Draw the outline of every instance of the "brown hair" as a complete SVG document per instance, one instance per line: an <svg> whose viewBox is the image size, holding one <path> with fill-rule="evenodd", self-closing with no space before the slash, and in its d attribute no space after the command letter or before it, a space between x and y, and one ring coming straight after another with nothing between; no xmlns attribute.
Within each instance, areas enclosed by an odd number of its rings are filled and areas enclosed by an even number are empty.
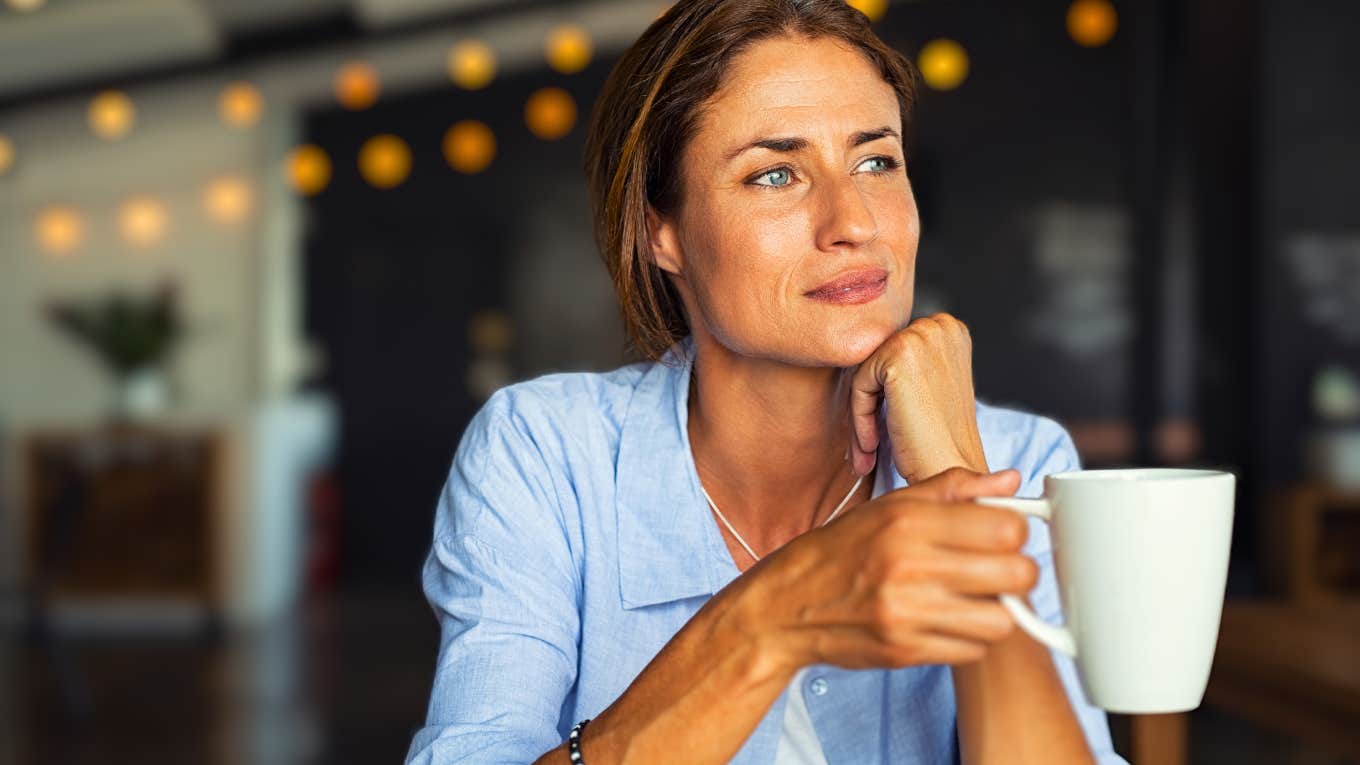
<svg viewBox="0 0 1360 765"><path fill-rule="evenodd" d="M897 93L904 134L916 92L916 72L908 59L882 42L870 27L866 17L842 0L680 0L644 31L615 66L595 104L586 149L586 169L592 202L596 239L612 279L633 347L647 358L657 359L689 330L682 303L666 273L652 262L647 239L646 205L665 215L675 212L683 193L680 159L696 125L702 105L718 90L728 63L752 42L785 34L832 38L848 43L867 57Z"/></svg>

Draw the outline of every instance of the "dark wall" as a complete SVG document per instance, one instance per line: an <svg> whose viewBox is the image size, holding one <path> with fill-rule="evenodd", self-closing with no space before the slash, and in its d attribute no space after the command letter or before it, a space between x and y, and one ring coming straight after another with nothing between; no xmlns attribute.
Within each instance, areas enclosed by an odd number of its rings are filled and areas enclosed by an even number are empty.
<svg viewBox="0 0 1360 765"><path fill-rule="evenodd" d="M570 135L551 143L532 136L523 123L523 102L532 91L547 84L566 87L586 109L608 70L598 65L568 79L547 71L500 78L487 90L469 93L453 88L385 98L375 107L357 114L331 108L315 112L306 120L306 140L322 146L333 158L334 177L329 187L310 201L306 251L309 330L325 350L329 366L323 383L338 396L342 424L339 470L344 509L343 569L350 582L415 578L430 542L433 512L461 431L482 401L468 386L468 320L481 310L509 311L511 266L526 224L526 201L569 185L586 194L581 166L584 112ZM353 160L364 140L380 132L401 136L414 153L411 176L397 188L379 191L363 181ZM497 136L497 155L489 169L468 177L450 169L442 154L442 136L449 126L465 118L485 121ZM581 214L579 233L589 242L589 217Z"/></svg>

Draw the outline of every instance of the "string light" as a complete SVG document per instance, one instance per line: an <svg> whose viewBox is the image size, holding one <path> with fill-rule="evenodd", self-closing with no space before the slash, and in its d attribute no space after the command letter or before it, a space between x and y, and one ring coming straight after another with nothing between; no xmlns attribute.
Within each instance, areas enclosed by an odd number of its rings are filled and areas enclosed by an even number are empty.
<svg viewBox="0 0 1360 765"><path fill-rule="evenodd" d="M108 90L100 93L92 99L87 114L90 128L98 137L110 140L120 139L129 133L135 121L135 109L132 101L125 93L115 90Z"/></svg>
<svg viewBox="0 0 1360 765"><path fill-rule="evenodd" d="M443 151L447 161L453 169L466 174L474 174L482 171L489 165L495 156L496 146L495 136L490 127L482 122L474 120L464 120L455 124L446 131L443 141Z"/></svg>
<svg viewBox="0 0 1360 765"><path fill-rule="evenodd" d="M206 186L203 195L203 205L209 216L220 223L227 224L239 223L247 218L253 207L253 196L251 188L244 180L234 176L227 176L213 180Z"/></svg>
<svg viewBox="0 0 1360 765"><path fill-rule="evenodd" d="M945 91L954 89L960 86L969 75L969 58L963 46L954 40L946 38L939 38L929 42L923 47L918 55L918 68L926 84L936 90Z"/></svg>
<svg viewBox="0 0 1360 765"><path fill-rule="evenodd" d="M230 126L241 128L252 127L259 122L263 109L263 98L259 90L248 82L234 82L224 88L219 98L218 109L221 119Z"/></svg>
<svg viewBox="0 0 1360 765"><path fill-rule="evenodd" d="M551 68L563 74L571 74L583 70L589 63L593 54L593 44L587 31L580 26L567 24L555 27L548 35L545 46L547 60Z"/></svg>
<svg viewBox="0 0 1360 765"><path fill-rule="evenodd" d="M367 140L360 149L358 160L359 170L364 179L373 186L380 189L389 189L397 186L406 180L411 168L412 156L408 145L399 137L389 134L380 134Z"/></svg>
<svg viewBox="0 0 1360 765"><path fill-rule="evenodd" d="M164 237L168 228L169 216L165 205L155 198L148 196L137 196L124 201L119 213L119 226L121 234L130 243L136 246L146 248L159 243Z"/></svg>
<svg viewBox="0 0 1360 765"><path fill-rule="evenodd" d="M314 144L306 144L293 149L288 156L285 166L286 178L290 186L299 193L309 196L317 194L327 186L331 178L332 168L330 158L324 150Z"/></svg>
<svg viewBox="0 0 1360 765"><path fill-rule="evenodd" d="M467 90L478 90L487 86L494 78L496 71L496 59L493 51L487 44L474 40L459 43L451 49L448 56L448 70L450 78L458 87Z"/></svg>
<svg viewBox="0 0 1360 765"><path fill-rule="evenodd" d="M5 134L0 134L0 176L7 174L12 168L15 162L15 156L16 154L13 142Z"/></svg>
<svg viewBox="0 0 1360 765"><path fill-rule="evenodd" d="M40 247L51 254L60 256L72 253L84 240L84 223L77 211L72 208L64 206L53 206L40 211L35 223L35 236Z"/></svg>
<svg viewBox="0 0 1360 765"><path fill-rule="evenodd" d="M379 76L375 68L365 61L354 61L346 64L337 71L334 83L335 94L338 102L345 108L354 111L364 110L376 103L380 92Z"/></svg>
<svg viewBox="0 0 1360 765"><path fill-rule="evenodd" d="M534 92L526 102L525 113L526 124L533 134L544 140L557 140L570 132L575 123L577 112L575 102L569 93L559 87L545 87Z"/></svg>
<svg viewBox="0 0 1360 765"><path fill-rule="evenodd" d="M1118 26L1117 12L1110 0L1075 0L1068 8L1066 19L1067 30L1071 38L1080 45L1090 48L1100 47L1108 43L1114 35Z"/></svg>
<svg viewBox="0 0 1360 765"><path fill-rule="evenodd" d="M848 4L865 15L871 22L875 22L881 19L887 10L888 0L847 0Z"/></svg>

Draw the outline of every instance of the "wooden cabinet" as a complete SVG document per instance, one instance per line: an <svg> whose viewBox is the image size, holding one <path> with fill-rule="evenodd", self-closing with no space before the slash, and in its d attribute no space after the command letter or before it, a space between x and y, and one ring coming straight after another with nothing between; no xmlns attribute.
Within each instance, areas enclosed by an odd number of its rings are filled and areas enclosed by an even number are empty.
<svg viewBox="0 0 1360 765"><path fill-rule="evenodd" d="M160 599L165 597L195 599L211 609L217 599L214 528L224 440L213 431L121 426L74 430L34 432L24 439L22 449L26 481L27 573L36 591L45 597Z"/></svg>

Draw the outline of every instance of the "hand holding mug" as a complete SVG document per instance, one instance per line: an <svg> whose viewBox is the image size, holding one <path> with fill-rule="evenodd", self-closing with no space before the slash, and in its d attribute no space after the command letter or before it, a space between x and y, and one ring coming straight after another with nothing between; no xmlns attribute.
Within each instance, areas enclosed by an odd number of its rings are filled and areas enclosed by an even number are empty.
<svg viewBox="0 0 1360 765"><path fill-rule="evenodd" d="M926 481L882 495L824 526L801 535L747 572L744 596L748 628L771 640L791 669L819 662L854 668L966 663L983 658L990 646L1013 633L1014 621L997 599L998 593L1026 594L1036 584L1037 564L1021 553L1028 531L1026 520L1010 511L971 503L970 498L986 494L1014 494L1021 480L1014 469L983 475L956 467Z"/></svg>

